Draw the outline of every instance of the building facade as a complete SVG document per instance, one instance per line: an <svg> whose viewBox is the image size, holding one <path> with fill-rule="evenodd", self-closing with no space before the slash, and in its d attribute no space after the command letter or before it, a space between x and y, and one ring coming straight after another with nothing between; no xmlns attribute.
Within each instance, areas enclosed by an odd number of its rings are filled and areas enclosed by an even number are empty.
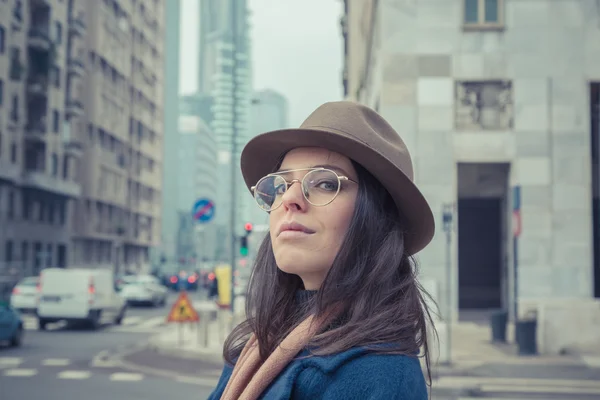
<svg viewBox="0 0 600 400"><path fill-rule="evenodd" d="M81 110L69 91L72 86L71 76L81 72L80 65L74 62L75 56L72 49L72 37L85 31L85 25L78 14L73 12L73 1L19 1L0 3L0 282L4 274L14 277L38 274L42 268L54 266L64 267L68 265L73 250L71 240L72 209L82 190L76 173L81 161L81 140L71 127Z"/></svg>
<svg viewBox="0 0 600 400"><path fill-rule="evenodd" d="M80 3L88 26L81 58L85 58L86 75L73 90L73 94L83 106L85 119L85 131L81 133L84 139L84 160L79 171L82 184L82 197L76 202L74 233L74 265L111 265L120 272L148 268L150 248L159 244L160 240L163 150L163 103L164 1L109 1L99 2L90 0Z"/></svg>
<svg viewBox="0 0 600 400"><path fill-rule="evenodd" d="M593 321L600 313L594 297L600 297L598 214L598 128L600 65L600 10L595 2L522 0L448 0L439 2L346 0L342 22L346 62L342 79L347 98L375 107L400 132L412 154L416 180L437 216L437 234L432 244L419 255L421 268L443 313L450 297L454 320L460 311L476 308L518 310L519 319L533 309L537 314L541 351L557 352L568 347L599 341L587 333L600 329ZM448 243L441 220L444 207L452 211L454 224Z"/></svg>
<svg viewBox="0 0 600 400"><path fill-rule="evenodd" d="M164 97L164 159L162 205L161 244L154 252L153 263L157 265L163 265L168 261L176 259L176 233L178 229L177 200L177 180L172 178L177 175L179 144L179 131L178 126L180 110L179 111L180 53L181 0L165 1L165 49L164 66L165 74Z"/></svg>
<svg viewBox="0 0 600 400"><path fill-rule="evenodd" d="M241 151L250 137L251 75L251 53L249 31L249 13L247 0L202 0L200 4L199 45L199 63L198 88L200 93L210 95L212 99L210 126L216 136L218 152L217 160L219 181L215 212L215 221L219 246L216 258L220 261L229 261L233 234L230 229L231 217L231 209L235 209L235 220L239 222L234 233L238 235L243 233L243 223L248 219L251 207L251 199L241 177L239 161ZM237 196L232 196L232 171L234 167ZM235 202L232 208L232 198Z"/></svg>
<svg viewBox="0 0 600 400"><path fill-rule="evenodd" d="M19 262L20 275L37 275L42 268L75 266L141 268L147 261L149 247L159 242L162 169L162 105L163 1L135 1L47 0L6 2L0 4L0 213L1 258L4 266Z"/></svg>

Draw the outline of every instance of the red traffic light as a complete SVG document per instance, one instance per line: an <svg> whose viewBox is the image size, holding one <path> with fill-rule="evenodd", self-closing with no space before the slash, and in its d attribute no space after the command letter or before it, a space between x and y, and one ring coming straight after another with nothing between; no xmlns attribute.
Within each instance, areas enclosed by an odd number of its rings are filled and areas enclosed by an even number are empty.
<svg viewBox="0 0 600 400"><path fill-rule="evenodd" d="M247 232L251 232L253 228L253 227L252 223L246 223L244 227Z"/></svg>

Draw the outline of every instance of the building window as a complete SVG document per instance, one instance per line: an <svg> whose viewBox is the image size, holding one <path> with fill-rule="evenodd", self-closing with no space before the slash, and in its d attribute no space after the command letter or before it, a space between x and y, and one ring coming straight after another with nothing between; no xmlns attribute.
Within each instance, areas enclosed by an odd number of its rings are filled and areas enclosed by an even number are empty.
<svg viewBox="0 0 600 400"><path fill-rule="evenodd" d="M5 28L2 26L0 26L0 54L4 54L5 50L5 39L6 37L5 32Z"/></svg>
<svg viewBox="0 0 600 400"><path fill-rule="evenodd" d="M10 240L9 240L5 242L5 261L10 263L11 262L13 261L13 242Z"/></svg>
<svg viewBox="0 0 600 400"><path fill-rule="evenodd" d="M8 210L7 215L8 219L13 219L15 216L15 195L13 191L9 191L8 196Z"/></svg>
<svg viewBox="0 0 600 400"><path fill-rule="evenodd" d="M456 83L455 100L456 107L455 114L456 131L483 130L509 130L513 128L513 95L512 82L508 81L461 81Z"/></svg>
<svg viewBox="0 0 600 400"><path fill-rule="evenodd" d="M14 141L11 145L10 153L10 157L11 163L16 164L17 162L17 151L18 153L17 145Z"/></svg>
<svg viewBox="0 0 600 400"><path fill-rule="evenodd" d="M60 45L62 42L62 25L59 21L55 21L55 41L56 45Z"/></svg>
<svg viewBox="0 0 600 400"><path fill-rule="evenodd" d="M57 154L52 154L51 163L51 171L53 176L57 176L58 174L58 158Z"/></svg>
<svg viewBox="0 0 600 400"><path fill-rule="evenodd" d="M53 112L53 132L55 133L59 133L60 129L60 116L59 111L55 110Z"/></svg>
<svg viewBox="0 0 600 400"><path fill-rule="evenodd" d="M474 28L500 28L503 24L503 0L463 0L464 11L463 22L465 27Z"/></svg>
<svg viewBox="0 0 600 400"><path fill-rule="evenodd" d="M18 122L19 118L19 100L18 95L13 95L12 100L12 107L10 113L10 118L14 123Z"/></svg>

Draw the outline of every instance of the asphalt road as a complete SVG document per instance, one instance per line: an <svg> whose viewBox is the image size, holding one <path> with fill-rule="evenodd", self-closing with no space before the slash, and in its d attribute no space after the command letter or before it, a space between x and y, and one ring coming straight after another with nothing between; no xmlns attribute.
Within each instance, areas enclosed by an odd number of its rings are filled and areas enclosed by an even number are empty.
<svg viewBox="0 0 600 400"><path fill-rule="evenodd" d="M122 326L106 326L96 331L59 324L52 325L48 331L38 331L35 318L25 317L26 334L22 348L0 348L0 400L34 400L38 399L51 400L77 399L85 396L89 400L112 398L116 400L125 399L163 400L175 394L197 399L206 399L212 388L200 386L196 383L180 382L174 379L128 370L117 364L103 361L106 356L128 352L144 344L148 337L159 332L164 326L164 322L170 307L177 297L172 293L166 307L155 308L133 307L129 308ZM191 298L201 295L192 293Z"/></svg>

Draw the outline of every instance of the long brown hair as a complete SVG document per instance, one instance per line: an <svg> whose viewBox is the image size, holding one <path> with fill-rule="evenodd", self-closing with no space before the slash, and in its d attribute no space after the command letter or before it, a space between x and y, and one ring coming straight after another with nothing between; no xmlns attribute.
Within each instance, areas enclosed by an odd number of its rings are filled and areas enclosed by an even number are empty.
<svg viewBox="0 0 600 400"><path fill-rule="evenodd" d="M311 354L320 355L338 353L357 346L387 345L371 349L375 352L400 354L425 357L428 378L431 383L428 324L433 327L431 314L424 297L431 299L417 281L417 266L413 258L405 254L402 219L391 197L385 189L371 174L358 164L354 163L359 179L359 186L354 214L340 249L322 285L304 310L299 310L295 301L295 293L304 288L299 276L282 272L277 266L271 244L270 235L266 235L259 249L248 286L246 302L246 319L233 330L225 341L223 355L227 363L234 364L250 334L255 333L259 344L261 359L265 359L298 323L308 311L321 315L334 304L344 304L342 323L316 335L310 343Z"/></svg>

